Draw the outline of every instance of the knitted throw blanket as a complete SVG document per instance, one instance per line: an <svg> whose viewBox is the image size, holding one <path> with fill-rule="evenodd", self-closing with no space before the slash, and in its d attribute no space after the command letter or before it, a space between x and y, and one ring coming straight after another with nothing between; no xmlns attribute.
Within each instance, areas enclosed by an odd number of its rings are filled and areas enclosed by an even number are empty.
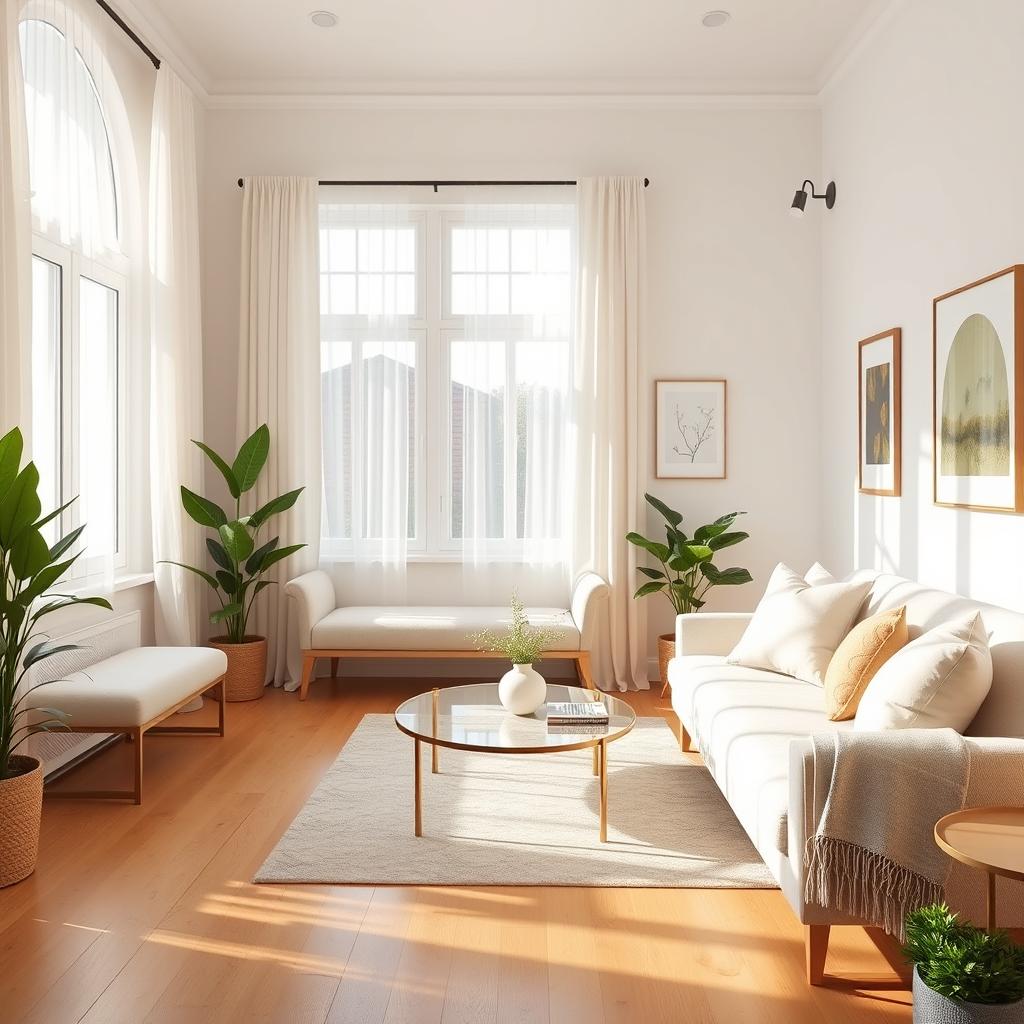
<svg viewBox="0 0 1024 1024"><path fill-rule="evenodd" d="M933 827L942 816L963 808L969 777L969 754L963 738L952 729L821 733L812 736L814 757L812 806L806 808L813 831L805 852L805 899L824 908L856 916L903 940L907 912L941 899L951 862L934 842Z"/></svg>

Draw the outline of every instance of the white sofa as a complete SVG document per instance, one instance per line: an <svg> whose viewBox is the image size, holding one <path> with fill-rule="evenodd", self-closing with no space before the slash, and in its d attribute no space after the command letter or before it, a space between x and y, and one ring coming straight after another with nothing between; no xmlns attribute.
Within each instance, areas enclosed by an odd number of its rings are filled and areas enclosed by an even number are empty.
<svg viewBox="0 0 1024 1024"><path fill-rule="evenodd" d="M296 603L300 643L303 659L300 699L305 701L317 658L331 658L333 677L342 658L461 658L496 657L493 653L476 651L469 636L482 630L502 630L512 622L508 606L337 606L334 585L326 571L314 570L288 582L285 594ZM552 630L556 637L545 654L545 658L574 660L581 683L593 690L589 656L597 628L598 606L608 598L609 586L599 575L586 571L576 580L569 608L529 607L525 610L532 625Z"/></svg>
<svg viewBox="0 0 1024 1024"><path fill-rule="evenodd" d="M809 827L806 809L812 782L812 733L850 729L854 722L832 722L825 716L822 688L775 673L725 664L725 658L743 633L751 615L732 613L698 613L678 616L676 624L676 655L667 668L673 707L680 721L680 740L683 750L696 748L806 930L808 980L813 984L821 983L830 925L864 923L835 915L804 900L804 853ZM994 804L1024 805L1024 614L979 603L891 575L860 571L853 578L873 581L857 620L905 604L911 640L924 630L969 610L980 610L990 637L994 674L991 692L967 732L971 762L967 806ZM954 863L945 894L951 905L978 923L984 922L985 875ZM999 878L999 926L1024 924L1024 884Z"/></svg>

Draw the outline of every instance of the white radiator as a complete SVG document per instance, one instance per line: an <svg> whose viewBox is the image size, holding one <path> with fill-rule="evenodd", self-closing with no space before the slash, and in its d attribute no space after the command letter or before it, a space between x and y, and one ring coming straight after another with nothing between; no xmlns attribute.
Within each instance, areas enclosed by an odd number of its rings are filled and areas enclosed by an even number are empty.
<svg viewBox="0 0 1024 1024"><path fill-rule="evenodd" d="M110 656L141 645L141 617L139 611L133 611L68 634L50 637L63 642L80 645L81 649L57 654L30 668L26 674L25 684L29 686L66 677ZM42 760L45 775L54 772L106 740L108 736L104 734L82 734L58 732L36 734L29 739L27 753ZM45 689L40 691L40 696L45 696Z"/></svg>

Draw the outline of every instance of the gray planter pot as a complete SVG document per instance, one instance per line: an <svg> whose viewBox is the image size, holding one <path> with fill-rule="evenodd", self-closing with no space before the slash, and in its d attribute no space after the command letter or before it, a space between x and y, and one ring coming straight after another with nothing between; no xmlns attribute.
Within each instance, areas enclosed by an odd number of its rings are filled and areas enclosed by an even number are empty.
<svg viewBox="0 0 1024 1024"><path fill-rule="evenodd" d="M930 989L922 980L915 966L913 978L913 1024L1017 1024L1024 1021L1024 1000L1009 1004L994 1005L957 1002Z"/></svg>

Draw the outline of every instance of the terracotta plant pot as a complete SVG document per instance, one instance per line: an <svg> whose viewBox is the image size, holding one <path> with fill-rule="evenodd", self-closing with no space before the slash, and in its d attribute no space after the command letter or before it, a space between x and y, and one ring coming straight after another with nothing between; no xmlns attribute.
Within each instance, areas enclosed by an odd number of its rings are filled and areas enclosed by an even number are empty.
<svg viewBox="0 0 1024 1024"><path fill-rule="evenodd" d="M226 700L230 702L241 702L263 698L266 682L267 652L267 642L265 637L247 636L243 643L232 643L225 637L215 637L210 640L210 646L223 651L228 661L225 685Z"/></svg>
<svg viewBox="0 0 1024 1024"><path fill-rule="evenodd" d="M675 633L659 635L658 640L659 673L662 683L661 697L665 696L669 689L668 672L668 663L675 655Z"/></svg>
<svg viewBox="0 0 1024 1024"><path fill-rule="evenodd" d="M35 870L38 855L43 791L43 772L41 762L29 756L13 755L10 766L21 773L0 781L0 887L11 885L24 879Z"/></svg>

